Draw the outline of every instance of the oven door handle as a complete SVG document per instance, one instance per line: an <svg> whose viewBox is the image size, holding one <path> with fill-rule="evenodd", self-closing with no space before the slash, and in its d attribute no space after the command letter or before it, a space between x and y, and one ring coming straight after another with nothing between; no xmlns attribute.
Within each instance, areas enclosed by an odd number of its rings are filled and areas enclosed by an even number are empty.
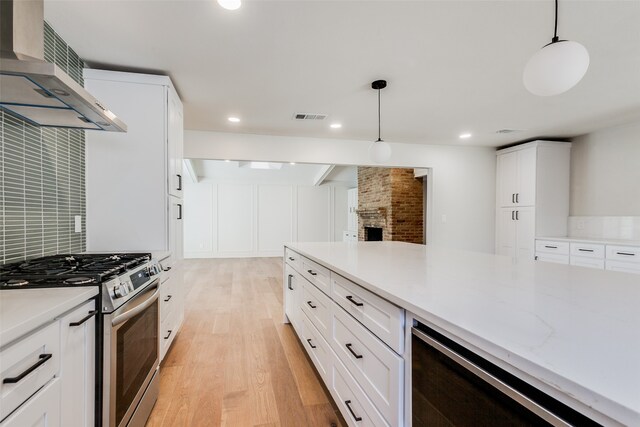
<svg viewBox="0 0 640 427"><path fill-rule="evenodd" d="M117 316L112 319L112 326L116 326L121 324L125 322L143 311L152 305L159 297L160 291L157 287L157 290L148 298L144 302L125 312Z"/></svg>

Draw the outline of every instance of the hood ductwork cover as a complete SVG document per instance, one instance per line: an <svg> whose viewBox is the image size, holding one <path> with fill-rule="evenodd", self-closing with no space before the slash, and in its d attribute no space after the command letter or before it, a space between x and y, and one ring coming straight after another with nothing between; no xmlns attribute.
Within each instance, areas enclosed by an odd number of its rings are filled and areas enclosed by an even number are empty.
<svg viewBox="0 0 640 427"><path fill-rule="evenodd" d="M85 129L126 132L127 126L57 65L44 61L44 8L43 0L0 0L0 107L9 113L38 126Z"/></svg>

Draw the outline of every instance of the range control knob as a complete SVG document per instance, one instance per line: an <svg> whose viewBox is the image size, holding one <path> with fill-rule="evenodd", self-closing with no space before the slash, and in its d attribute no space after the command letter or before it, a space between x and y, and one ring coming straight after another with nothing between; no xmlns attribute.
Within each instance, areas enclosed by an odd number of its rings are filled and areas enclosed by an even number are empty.
<svg viewBox="0 0 640 427"><path fill-rule="evenodd" d="M113 294L114 298L119 298L123 297L129 293L128 290L127 286L120 284L114 286L113 290Z"/></svg>

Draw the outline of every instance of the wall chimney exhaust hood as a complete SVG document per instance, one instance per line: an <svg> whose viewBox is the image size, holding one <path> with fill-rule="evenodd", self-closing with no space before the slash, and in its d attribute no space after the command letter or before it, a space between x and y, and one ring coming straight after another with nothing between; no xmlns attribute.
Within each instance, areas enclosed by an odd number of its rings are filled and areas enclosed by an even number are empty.
<svg viewBox="0 0 640 427"><path fill-rule="evenodd" d="M86 129L122 132L126 132L127 126L113 113L56 65L44 60L44 0L0 0L0 108L13 115L38 126Z"/></svg>

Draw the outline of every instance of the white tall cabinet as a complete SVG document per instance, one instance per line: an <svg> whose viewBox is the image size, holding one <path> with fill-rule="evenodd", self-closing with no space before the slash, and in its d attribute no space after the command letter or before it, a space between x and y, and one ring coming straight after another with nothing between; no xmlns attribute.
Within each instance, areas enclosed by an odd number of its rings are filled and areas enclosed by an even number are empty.
<svg viewBox="0 0 640 427"><path fill-rule="evenodd" d="M182 170L183 152L183 105L169 77L163 76L84 69L85 87L102 100L128 125L127 133L101 132L86 132L87 250L111 252L124 251L168 251L172 255L161 263L166 267L161 288L162 294L171 294L174 301L182 301L183 285L181 263L183 256L183 220L184 215ZM161 326L171 331L169 346L182 323L183 304L172 304L170 323ZM162 289L166 282L171 284L171 289ZM163 356L168 346L161 347Z"/></svg>
<svg viewBox="0 0 640 427"><path fill-rule="evenodd" d="M517 258L534 258L535 248L535 239L536 235L559 236L566 235L569 211L570 143L547 141L535 141L497 151L496 208L496 253Z"/></svg>

